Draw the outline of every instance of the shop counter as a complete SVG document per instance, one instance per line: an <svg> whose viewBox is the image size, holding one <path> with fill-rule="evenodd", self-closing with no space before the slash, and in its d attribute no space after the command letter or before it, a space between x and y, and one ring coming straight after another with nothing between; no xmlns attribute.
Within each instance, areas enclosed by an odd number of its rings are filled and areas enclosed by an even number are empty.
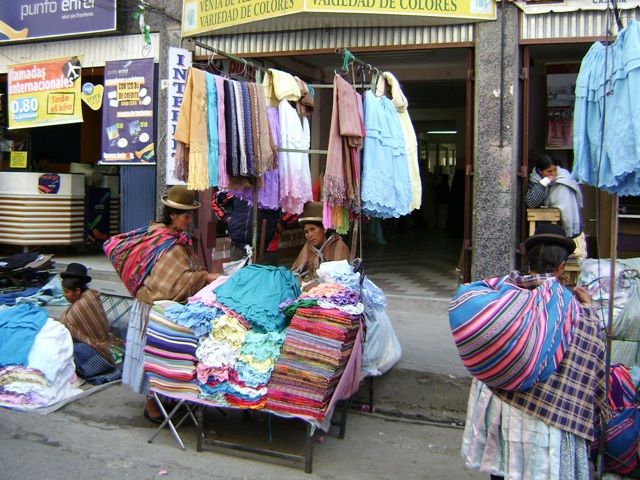
<svg viewBox="0 0 640 480"><path fill-rule="evenodd" d="M84 240L84 212L85 192L84 175L74 174L53 174L33 172L0 172L0 244L29 246L46 245L63 245L82 244Z"/></svg>

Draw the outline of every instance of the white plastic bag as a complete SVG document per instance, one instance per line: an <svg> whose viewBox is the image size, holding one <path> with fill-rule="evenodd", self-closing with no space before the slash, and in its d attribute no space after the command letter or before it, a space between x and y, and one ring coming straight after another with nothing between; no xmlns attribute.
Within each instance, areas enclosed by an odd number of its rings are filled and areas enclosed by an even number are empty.
<svg viewBox="0 0 640 480"><path fill-rule="evenodd" d="M231 276L245 266L251 264L252 252L251 246L247 245L245 247L245 256L238 260L222 263L224 275Z"/></svg>

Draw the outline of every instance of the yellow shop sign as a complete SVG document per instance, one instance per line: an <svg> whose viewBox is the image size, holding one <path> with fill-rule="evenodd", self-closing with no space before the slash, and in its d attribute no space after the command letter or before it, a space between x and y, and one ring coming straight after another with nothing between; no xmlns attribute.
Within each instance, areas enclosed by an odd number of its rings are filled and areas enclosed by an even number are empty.
<svg viewBox="0 0 640 480"><path fill-rule="evenodd" d="M495 0L184 0L183 11L182 36L187 37L215 31L233 32L235 27L243 25L246 32L249 23L252 31L261 31L261 24L273 29L277 17L288 17L279 21L277 30L308 28L363 26L400 25L404 23L414 25L418 22L427 25L431 23L460 23L461 21L492 20L496 18Z"/></svg>

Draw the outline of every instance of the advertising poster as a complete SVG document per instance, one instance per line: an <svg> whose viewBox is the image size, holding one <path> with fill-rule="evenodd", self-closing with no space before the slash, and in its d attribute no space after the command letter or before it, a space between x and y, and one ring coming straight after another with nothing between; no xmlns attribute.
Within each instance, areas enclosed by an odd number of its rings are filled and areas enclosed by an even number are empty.
<svg viewBox="0 0 640 480"><path fill-rule="evenodd" d="M132 60L112 61L105 62L104 93L102 115L102 164L155 164L154 123L153 113L154 107L154 67L153 58Z"/></svg>
<svg viewBox="0 0 640 480"><path fill-rule="evenodd" d="M110 31L114 31L116 27L116 8L117 0L46 0L42 1L26 0L2 0L0 11L0 43L20 41Z"/></svg>
<svg viewBox="0 0 640 480"><path fill-rule="evenodd" d="M174 177L175 165L176 142L174 136L180 108L182 102L188 69L192 61L192 54L189 50L174 47L170 47L168 55L168 66L169 78L167 90L167 132L170 132L167 136L166 161L166 185L183 184Z"/></svg>
<svg viewBox="0 0 640 480"><path fill-rule="evenodd" d="M81 79L81 65L78 57L67 57L34 63L14 65L9 66L8 75L8 129L16 129L83 122L81 103L80 89Z"/></svg>

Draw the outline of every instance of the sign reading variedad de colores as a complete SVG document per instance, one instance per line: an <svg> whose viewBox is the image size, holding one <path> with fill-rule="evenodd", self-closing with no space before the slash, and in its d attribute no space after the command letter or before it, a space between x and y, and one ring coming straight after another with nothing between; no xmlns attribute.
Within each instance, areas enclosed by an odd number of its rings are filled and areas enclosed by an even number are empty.
<svg viewBox="0 0 640 480"><path fill-rule="evenodd" d="M287 15L300 14L311 17L315 14L336 14L334 18L339 19L339 15L348 14L358 14L362 21L362 15L412 16L488 20L496 18L495 0L184 0L183 8L182 31L183 36L192 36L211 31L224 29L253 22L257 22Z"/></svg>
<svg viewBox="0 0 640 480"><path fill-rule="evenodd" d="M9 66L8 75L8 129L14 129L83 122L80 93L81 73L81 66L78 57L66 57L34 63L14 65Z"/></svg>
<svg viewBox="0 0 640 480"><path fill-rule="evenodd" d="M116 8L117 0L0 0L0 43L20 41L33 39L75 35L111 31L116 30Z"/></svg>

